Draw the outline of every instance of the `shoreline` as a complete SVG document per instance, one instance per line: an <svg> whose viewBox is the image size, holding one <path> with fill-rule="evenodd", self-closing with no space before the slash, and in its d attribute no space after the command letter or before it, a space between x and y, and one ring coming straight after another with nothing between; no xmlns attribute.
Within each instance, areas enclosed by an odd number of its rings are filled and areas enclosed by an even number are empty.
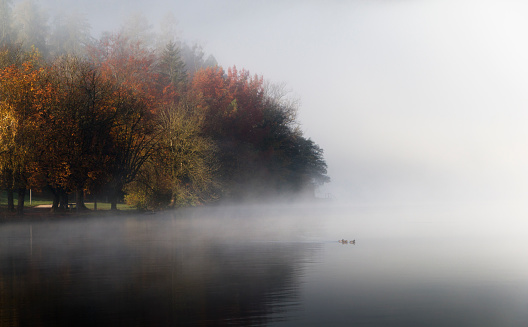
<svg viewBox="0 0 528 327"><path fill-rule="evenodd" d="M95 211L92 209L83 210L79 212L75 211L77 210L67 211L51 212L51 205L41 205L33 207L26 207L23 214L19 215L15 212L8 212L3 207L0 213L0 224L6 223L27 222L33 222L31 221L39 222L60 220L78 218L91 218L109 216L120 216L125 214L132 215L142 213L136 210L119 210L115 211L107 210L99 210Z"/></svg>

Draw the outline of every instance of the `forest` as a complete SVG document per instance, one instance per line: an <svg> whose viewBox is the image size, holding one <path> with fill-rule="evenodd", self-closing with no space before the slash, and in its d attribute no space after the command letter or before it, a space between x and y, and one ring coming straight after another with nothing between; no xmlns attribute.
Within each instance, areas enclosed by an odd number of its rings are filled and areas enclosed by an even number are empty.
<svg viewBox="0 0 528 327"><path fill-rule="evenodd" d="M307 194L313 197L315 188L330 181L322 149L302 132L296 116L298 105L283 86L265 81L263 77L235 67L222 68L211 55L206 58L200 45L191 46L177 38L170 16L162 25L162 32L154 33L140 14L128 20L116 32L106 32L96 39L90 35L90 27L86 19L73 14L52 19L33 1L0 0L0 190L7 192L7 210L23 213L26 190L45 190L53 196L53 211L66 209L68 201L75 201L77 208L83 209L86 197L104 197L109 199L112 209L117 209L117 203L123 201L140 209L150 210L171 207L192 206L221 201L240 201L276 197L287 198Z"/></svg>

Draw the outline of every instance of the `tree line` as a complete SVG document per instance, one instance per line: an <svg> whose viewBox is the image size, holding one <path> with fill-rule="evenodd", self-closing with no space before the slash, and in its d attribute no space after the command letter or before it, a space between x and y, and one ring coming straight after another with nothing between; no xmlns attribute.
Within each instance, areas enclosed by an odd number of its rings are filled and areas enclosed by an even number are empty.
<svg viewBox="0 0 528 327"><path fill-rule="evenodd" d="M77 208L84 208L85 195L106 194L115 210L119 200L123 198L130 204L142 209L196 205L224 199L248 199L313 192L314 187L329 181L322 149L302 133L296 119L297 104L289 98L283 87L265 82L262 77L234 67L224 70L212 57L203 61L203 53L194 49L189 57L182 56L182 43L169 38L163 47L148 45L142 40L124 32L106 33L98 39L79 43L79 46L53 54L50 37L39 43L15 37L4 26L0 48L0 189L8 190L8 210L15 210L14 193L18 196L17 211L22 214L26 189L48 189L53 195L53 211L67 206L68 196L74 194ZM0 14L5 13L10 1L2 0L0 4Z"/></svg>

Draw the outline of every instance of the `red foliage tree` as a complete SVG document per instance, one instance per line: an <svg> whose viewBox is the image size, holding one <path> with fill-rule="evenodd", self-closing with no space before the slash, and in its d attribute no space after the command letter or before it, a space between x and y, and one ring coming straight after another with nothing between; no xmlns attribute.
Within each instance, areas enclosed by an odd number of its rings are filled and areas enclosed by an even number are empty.
<svg viewBox="0 0 528 327"><path fill-rule="evenodd" d="M256 76L251 77L248 71L244 70L239 72L235 67L229 68L227 74L219 66L198 71L193 77L191 88L203 101L202 109L204 113L206 122L205 130L216 138L229 138L233 140L248 142L256 142L255 136L263 118L264 102L263 78Z"/></svg>
<svg viewBox="0 0 528 327"><path fill-rule="evenodd" d="M99 65L102 76L114 86L110 108L115 114L113 125L109 131L112 138L112 145L111 154L114 161L109 165L111 197L112 209L117 209L117 199L124 186L133 180L154 149L155 139L153 124L153 119L159 105L159 100L163 98L163 92L164 86L159 83L160 79L155 69L155 58L154 53L144 47L138 42L132 42L127 38L120 35L110 35L103 38L98 45L89 50L93 59Z"/></svg>

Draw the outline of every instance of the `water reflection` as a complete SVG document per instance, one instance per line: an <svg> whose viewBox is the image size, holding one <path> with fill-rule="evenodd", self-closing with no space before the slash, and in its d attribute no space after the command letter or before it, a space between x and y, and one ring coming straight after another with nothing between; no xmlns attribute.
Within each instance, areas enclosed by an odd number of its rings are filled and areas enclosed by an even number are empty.
<svg viewBox="0 0 528 327"><path fill-rule="evenodd" d="M305 206L301 207L263 207L184 211L176 216L157 215L53 222L7 223L0 225L0 325L71 326L115 325L138 326L428 326L525 326L528 321L528 263L525 259L526 225L523 212L507 211L508 207L478 209L434 207L377 208L357 207L325 208Z"/></svg>
<svg viewBox="0 0 528 327"><path fill-rule="evenodd" d="M299 287L303 273L303 265L317 249L317 244L279 241L270 237L271 227L256 232L252 230L251 235L238 233L250 228L239 218L205 222L209 219L158 217L134 217L123 219L57 222L1 225L0 267L0 325L93 326L109 325L146 326L191 325L232 325L255 326L268 324L271 319L280 320L299 305Z"/></svg>

